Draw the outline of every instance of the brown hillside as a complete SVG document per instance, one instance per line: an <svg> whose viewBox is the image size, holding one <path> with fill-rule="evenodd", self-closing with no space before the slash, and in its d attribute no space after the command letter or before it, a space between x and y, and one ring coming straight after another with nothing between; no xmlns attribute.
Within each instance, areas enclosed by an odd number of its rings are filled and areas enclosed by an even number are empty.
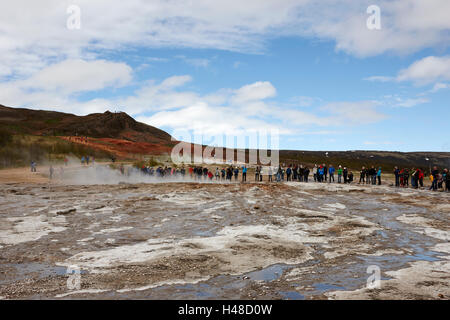
<svg viewBox="0 0 450 320"><path fill-rule="evenodd" d="M114 113L109 111L81 116L59 112L26 109L20 108L11 108L0 105L0 126L11 133L16 134L48 135L57 136L85 136L99 138L108 138L121 139L138 142L143 142L155 144L167 144L171 142L171 136L167 133L157 128L138 122L124 112Z"/></svg>

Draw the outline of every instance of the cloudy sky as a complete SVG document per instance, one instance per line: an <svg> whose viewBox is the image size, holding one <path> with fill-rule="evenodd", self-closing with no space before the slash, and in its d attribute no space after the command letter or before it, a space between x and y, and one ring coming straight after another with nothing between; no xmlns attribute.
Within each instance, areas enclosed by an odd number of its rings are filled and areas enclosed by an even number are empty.
<svg viewBox="0 0 450 320"><path fill-rule="evenodd" d="M351 150L358 149L412 151L450 151L450 134L448 130L450 115L450 0L373 0L369 1L333 0L249 0L245 1L197 0L127 0L50 0L30 1L16 0L0 3L0 105L62 111L82 115L109 110L126 112L138 120L175 134L181 130L195 130L206 135L243 135L260 130L277 129L281 134L279 142L282 149L326 150ZM380 7L380 29L369 29L366 24L372 13L366 11L371 4Z"/></svg>

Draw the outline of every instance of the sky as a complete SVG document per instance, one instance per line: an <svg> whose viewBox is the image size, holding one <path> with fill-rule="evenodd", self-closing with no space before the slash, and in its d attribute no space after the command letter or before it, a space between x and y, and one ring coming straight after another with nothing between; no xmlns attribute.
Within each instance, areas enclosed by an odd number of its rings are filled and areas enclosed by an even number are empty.
<svg viewBox="0 0 450 320"><path fill-rule="evenodd" d="M279 149L312 150L330 150L450 151L450 135L448 128L450 116L450 0L353 1L349 0L250 0L246 1L110 0L52 0L30 1L17 0L0 5L0 104L13 107L61 111L81 115L109 110L126 112L137 120L162 129L179 139L187 132L205 136L206 140L223 135L241 137L263 132L278 132Z"/></svg>

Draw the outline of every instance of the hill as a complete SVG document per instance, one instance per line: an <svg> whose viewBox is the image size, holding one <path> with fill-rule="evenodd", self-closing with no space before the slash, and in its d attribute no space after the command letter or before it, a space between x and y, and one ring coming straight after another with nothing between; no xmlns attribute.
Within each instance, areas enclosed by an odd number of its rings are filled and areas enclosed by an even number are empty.
<svg viewBox="0 0 450 320"><path fill-rule="evenodd" d="M171 141L171 136L163 130L138 122L124 112L114 113L107 111L104 113L95 113L84 116L78 116L66 113L50 111L34 110L19 108L12 108L0 105L0 126L13 134L25 134L51 136L85 136L97 138L108 138L123 139L137 142L160 143L166 143Z"/></svg>

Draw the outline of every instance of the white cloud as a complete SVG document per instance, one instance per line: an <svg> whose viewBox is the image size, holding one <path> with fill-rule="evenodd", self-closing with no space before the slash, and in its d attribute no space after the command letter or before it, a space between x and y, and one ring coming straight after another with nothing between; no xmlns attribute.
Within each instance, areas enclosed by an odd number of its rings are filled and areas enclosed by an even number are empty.
<svg viewBox="0 0 450 320"><path fill-rule="evenodd" d="M120 87L125 85L131 81L132 75L132 69L126 63L118 63L102 60L86 61L78 59L70 59L52 65L41 70L30 78L19 84L29 88L47 90L61 90L68 93L99 90L108 87Z"/></svg>
<svg viewBox="0 0 450 320"><path fill-rule="evenodd" d="M442 89L446 89L450 88L450 83L436 83L430 91L432 93L434 93Z"/></svg>
<svg viewBox="0 0 450 320"><path fill-rule="evenodd" d="M387 52L408 53L431 47L446 47L450 41L448 12L450 12L450 2L446 0L380 0L376 3L381 7L382 30L368 30L366 26L366 9L371 1L330 0L318 1L304 0L278 0L252 1L224 0L211 1L203 0L191 1L99 0L95 1L81 0L75 1L81 10L81 30L67 30L66 25L68 3L55 0L34 1L18 0L12 2L2 1L0 5L0 56L0 75L27 76L52 63L68 59L92 59L104 50L121 50L135 46L151 48L160 47L173 47L208 48L255 53L263 52L268 39L283 36L310 37L335 41L337 49L359 56L371 56ZM204 67L209 63L205 60L194 60L191 62Z"/></svg>
<svg viewBox="0 0 450 320"><path fill-rule="evenodd" d="M428 103L429 101L429 99L423 98L412 98L406 99L396 98L396 100L397 102L393 104L393 106L398 107L403 107L408 108L413 107L420 104Z"/></svg>
<svg viewBox="0 0 450 320"><path fill-rule="evenodd" d="M420 84L426 84L437 81L442 80L450 80L450 56L437 57L433 56L428 56L415 62L405 69L400 71L397 77L397 81L411 81Z"/></svg>
<svg viewBox="0 0 450 320"><path fill-rule="evenodd" d="M75 93L99 90L110 87L120 87L129 83L132 78L132 70L127 64L111 62L100 60L87 61L76 59L77 60L70 59L51 65L40 70L28 78L20 80L16 80L0 83L0 101L4 104L14 106L31 106L43 108L58 107L62 110L71 111L71 104L76 101L71 100L70 96Z"/></svg>
<svg viewBox="0 0 450 320"><path fill-rule="evenodd" d="M364 78L363 80L375 82L389 82L395 80L395 78L394 77L384 76L372 76L370 77Z"/></svg>
<svg viewBox="0 0 450 320"><path fill-rule="evenodd" d="M380 103L376 101L357 101L355 102L338 102L330 103L320 108L330 113L335 116L333 119L342 125L375 123L386 118L386 115L377 111L376 107Z"/></svg>
<svg viewBox="0 0 450 320"><path fill-rule="evenodd" d="M233 98L234 103L243 103L256 100L261 100L272 97L276 96L276 90L270 82L266 81L261 81L248 85L246 85L235 91L235 95Z"/></svg>

